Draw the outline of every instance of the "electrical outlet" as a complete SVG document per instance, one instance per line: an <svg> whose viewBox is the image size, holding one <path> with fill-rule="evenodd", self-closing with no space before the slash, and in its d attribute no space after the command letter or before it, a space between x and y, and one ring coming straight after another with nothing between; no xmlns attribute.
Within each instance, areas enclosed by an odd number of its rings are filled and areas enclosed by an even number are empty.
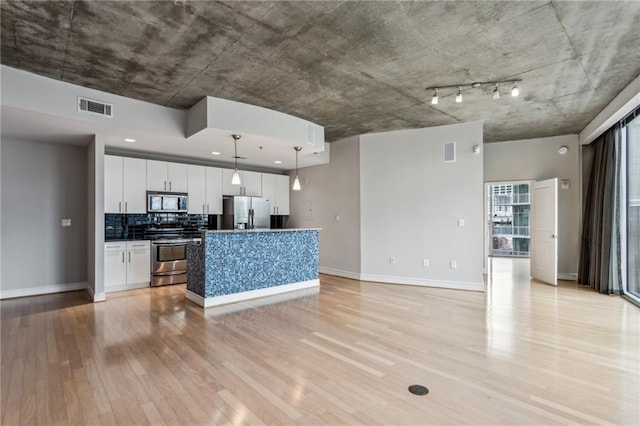
<svg viewBox="0 0 640 426"><path fill-rule="evenodd" d="M464 220L463 218L459 218L458 221L458 227L464 227Z"/></svg>
<svg viewBox="0 0 640 426"><path fill-rule="evenodd" d="M429 260L427 259L423 259L423 267L429 267Z"/></svg>
<svg viewBox="0 0 640 426"><path fill-rule="evenodd" d="M457 261L455 260L451 260L450 263L450 268L452 269L456 269L457 267Z"/></svg>
<svg viewBox="0 0 640 426"><path fill-rule="evenodd" d="M389 263L391 264L395 264L396 262L396 261L395 257L391 256L390 258L389 256Z"/></svg>
<svg viewBox="0 0 640 426"><path fill-rule="evenodd" d="M335 221L338 222L342 219L341 218L340 215L336 215L335 217Z"/></svg>

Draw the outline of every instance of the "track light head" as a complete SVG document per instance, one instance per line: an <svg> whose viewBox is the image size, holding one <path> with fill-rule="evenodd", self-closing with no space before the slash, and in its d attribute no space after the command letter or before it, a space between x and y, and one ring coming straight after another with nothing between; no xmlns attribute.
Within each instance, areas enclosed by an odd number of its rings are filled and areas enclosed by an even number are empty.
<svg viewBox="0 0 640 426"><path fill-rule="evenodd" d="M511 90L511 94L513 97L517 97L519 94L519 89L517 83L517 81L514 81L513 86Z"/></svg>
<svg viewBox="0 0 640 426"><path fill-rule="evenodd" d="M460 103L463 101L462 88L469 88L474 89L481 88L485 86L492 87L491 93L494 100L500 99L501 95L499 85L503 85L512 84L511 91L511 96L515 97L519 96L520 91L518 85L518 83L523 79L517 78L506 80L476 81L469 83L460 83L448 85L442 85L426 87L426 90L432 91L431 105L437 105L439 102L439 91L443 88L446 92L449 89L456 89L455 100L456 103ZM473 94L473 91L468 92Z"/></svg>

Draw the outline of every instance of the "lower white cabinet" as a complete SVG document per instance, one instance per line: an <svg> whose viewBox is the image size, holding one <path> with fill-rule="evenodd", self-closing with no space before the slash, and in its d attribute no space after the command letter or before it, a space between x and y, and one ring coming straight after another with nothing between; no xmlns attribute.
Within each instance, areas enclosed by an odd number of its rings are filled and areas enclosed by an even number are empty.
<svg viewBox="0 0 640 426"><path fill-rule="evenodd" d="M122 241L118 242L105 242L104 278L105 292L113 292L146 287L150 285L150 241Z"/></svg>

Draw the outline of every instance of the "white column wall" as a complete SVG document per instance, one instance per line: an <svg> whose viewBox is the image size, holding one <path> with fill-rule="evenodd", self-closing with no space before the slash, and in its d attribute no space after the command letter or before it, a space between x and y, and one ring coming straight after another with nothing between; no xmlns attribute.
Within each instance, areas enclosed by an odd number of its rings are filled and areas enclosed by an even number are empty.
<svg viewBox="0 0 640 426"><path fill-rule="evenodd" d="M361 251L361 277L366 280L478 290L483 290L482 268L483 260L483 153L473 154L473 145L482 146L482 122L474 122L447 126L364 135L360 137ZM443 144L447 142L456 142L457 162L443 163ZM450 266L453 260L456 264L455 270ZM464 221L464 226L459 226L459 220ZM426 259L429 266L423 266Z"/></svg>
<svg viewBox="0 0 640 426"><path fill-rule="evenodd" d="M331 143L331 160L329 164L299 169L302 191L290 191L290 215L288 227L295 228L322 227L320 234L320 271L328 273L358 279L360 271L360 198L359 137L353 137ZM296 172L290 172L292 184Z"/></svg>

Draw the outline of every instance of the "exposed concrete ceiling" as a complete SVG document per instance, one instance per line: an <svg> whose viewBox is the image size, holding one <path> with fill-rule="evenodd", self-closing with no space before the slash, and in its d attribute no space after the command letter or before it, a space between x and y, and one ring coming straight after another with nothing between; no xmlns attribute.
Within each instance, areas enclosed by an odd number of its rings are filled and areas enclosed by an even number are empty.
<svg viewBox="0 0 640 426"><path fill-rule="evenodd" d="M308 119L325 127L327 142L358 134L485 120L484 141L514 140L579 132L627 85L640 74L640 2L559 2L537 1L501 2L300 2L80 1L1 1L1 63L60 80L166 106L187 109L207 95L254 104ZM520 97L508 96L509 84L501 85L502 95L496 102L491 97L492 86L463 88L464 102L454 103L455 89L440 90L440 104L431 106L428 86L522 78Z"/></svg>

